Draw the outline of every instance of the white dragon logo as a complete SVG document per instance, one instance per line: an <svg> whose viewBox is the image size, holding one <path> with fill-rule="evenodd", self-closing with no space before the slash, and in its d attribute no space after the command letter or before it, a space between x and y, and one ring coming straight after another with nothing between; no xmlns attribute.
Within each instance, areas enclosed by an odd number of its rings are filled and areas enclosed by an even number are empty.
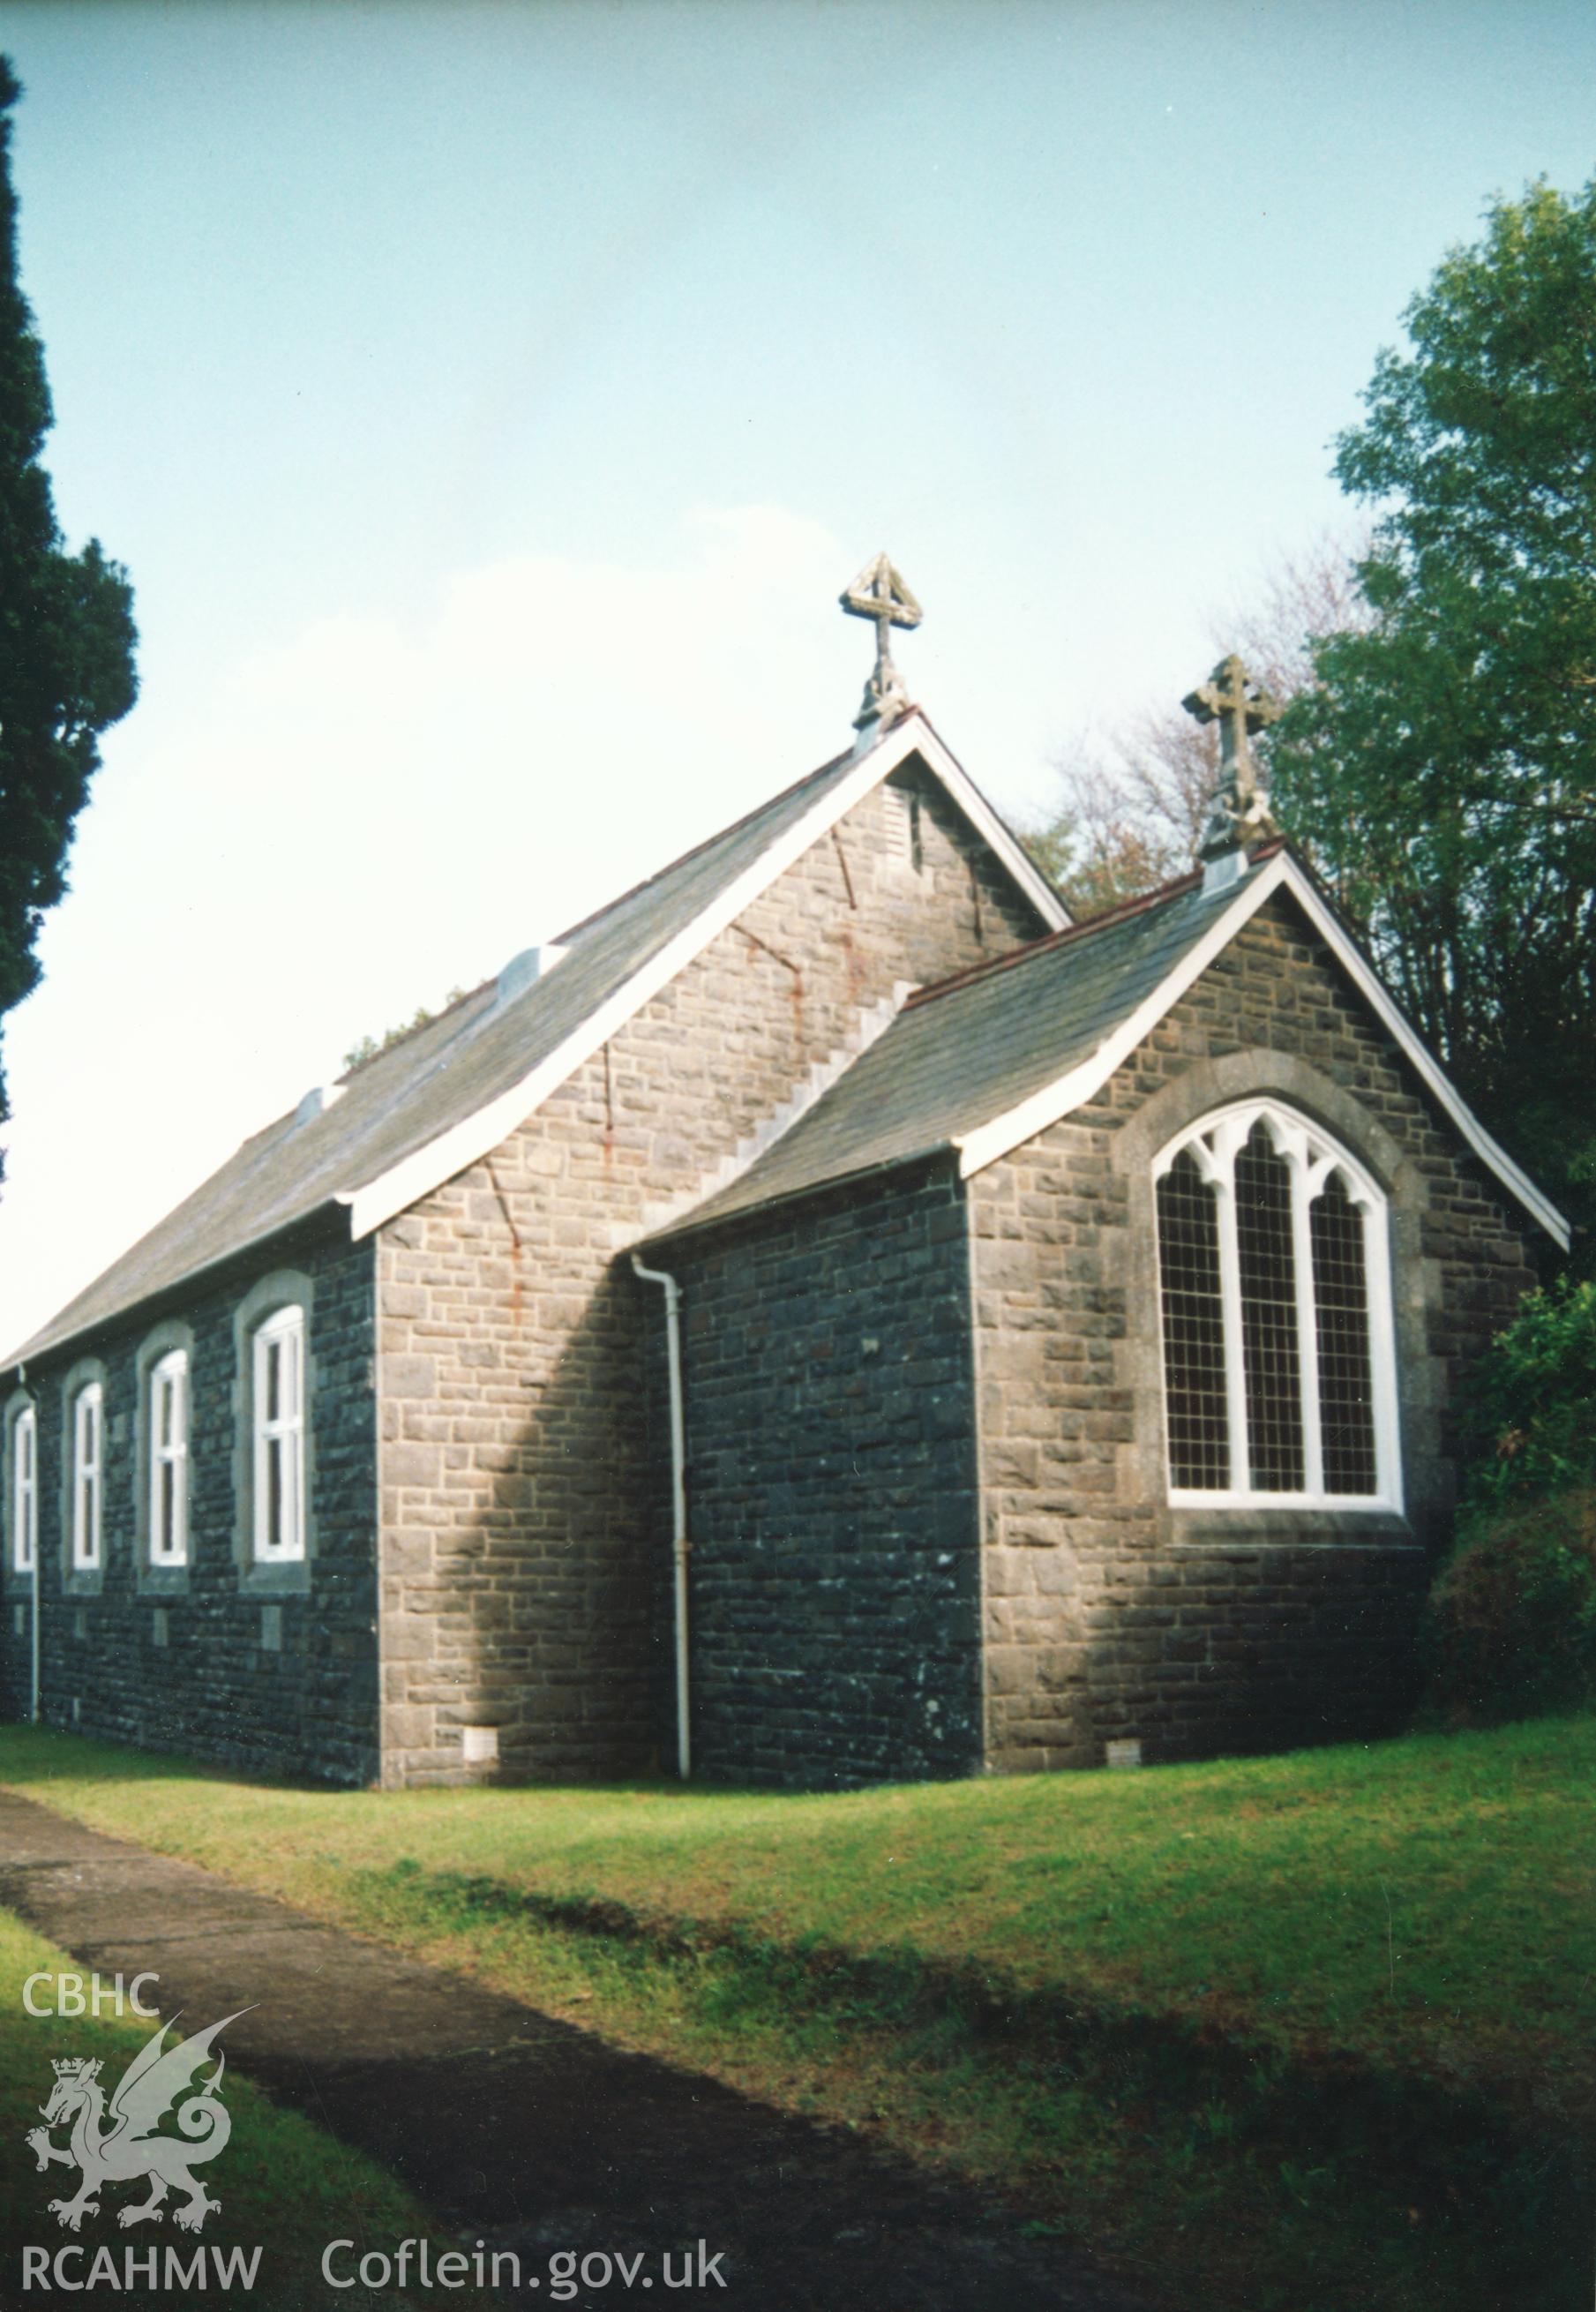
<svg viewBox="0 0 1596 2312"><path fill-rule="evenodd" d="M166 2194L174 2186L189 2196L173 2211L176 2225L195 2233L221 2204L189 2171L195 2163L214 2159L225 2148L231 2132L231 2117L219 2098L226 2057L218 2053L211 2078L196 2086L194 2073L211 2055L213 2040L243 2009L165 2050L164 2042L171 2025L164 2023L130 2063L107 2106L99 2079L101 2062L81 2058L55 2061L56 2081L48 2104L39 2108L46 2125L30 2130L26 2139L42 2173L53 2163L78 2168L83 2179L74 2199L53 2199L48 2205L63 2227L76 2232L83 2216L99 2214L98 2195L104 2185L149 2177L150 2197L118 2211L121 2227L161 2219ZM169 2108L184 2097L174 2117L190 2143L154 2131ZM50 2141L50 2129L71 2123L70 2149L60 2149Z"/></svg>

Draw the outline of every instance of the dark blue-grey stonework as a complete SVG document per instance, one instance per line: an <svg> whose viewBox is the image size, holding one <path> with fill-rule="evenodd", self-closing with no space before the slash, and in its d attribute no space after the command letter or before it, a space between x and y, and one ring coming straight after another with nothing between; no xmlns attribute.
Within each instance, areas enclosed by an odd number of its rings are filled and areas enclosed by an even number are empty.
<svg viewBox="0 0 1596 2312"><path fill-rule="evenodd" d="M955 1166L943 1161L659 1248L658 1258L682 1283L688 1445L693 1737L695 1771L712 1780L822 1787L972 1773L981 1766L980 1554L965 1213ZM668 1563L661 1318L654 1292L651 1399L659 1504L655 1563ZM667 1627L668 1596L661 1590L658 1621Z"/></svg>
<svg viewBox="0 0 1596 2312"><path fill-rule="evenodd" d="M232 1274L180 1306L160 1309L191 1327L189 1563L186 1575L142 1576L135 1563L136 1359L153 1315L28 1368L39 1410L42 1717L47 1724L155 1749L185 1751L237 1767L360 1785L379 1773L373 1264L371 1244L301 1244ZM235 1478L239 1396L235 1313L256 1278L290 1265L311 1283L307 1400L314 1555L265 1588L240 1563ZM65 1574L62 1534L63 1382L83 1353L97 1358L104 1371L105 1444L101 1579L81 1588ZM25 1717L30 1695L30 1581L11 1572L8 1532L3 1633L5 1715ZM281 1638L275 1648L262 1642L267 1606ZM162 1614L166 1643L155 1642Z"/></svg>

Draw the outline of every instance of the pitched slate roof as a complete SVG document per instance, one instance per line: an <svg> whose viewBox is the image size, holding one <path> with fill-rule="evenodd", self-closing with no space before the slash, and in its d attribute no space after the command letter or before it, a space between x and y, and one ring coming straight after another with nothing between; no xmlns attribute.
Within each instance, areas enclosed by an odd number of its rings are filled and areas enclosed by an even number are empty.
<svg viewBox="0 0 1596 2312"><path fill-rule="evenodd" d="M68 1306L18 1355L35 1355L266 1237L277 1234L380 1173L516 1082L702 909L715 892L739 875L848 766L845 756L836 758L562 936L566 958L501 1009L492 980L344 1078L344 1094L318 1116L301 1124L291 1111L244 1143L235 1155Z"/></svg>
<svg viewBox="0 0 1596 2312"><path fill-rule="evenodd" d="M353 1234L362 1235L497 1143L651 992L649 974L674 970L786 863L785 854L911 754L929 766L1027 885L1043 915L1062 922L1063 911L919 712L911 712L868 753L840 755L562 935L564 957L502 1005L491 981L346 1077L341 1095L317 1117L283 1116L242 1144L234 1156L8 1360L9 1365L44 1353L284 1230L343 1204Z"/></svg>
<svg viewBox="0 0 1596 2312"><path fill-rule="evenodd" d="M894 1022L794 1126L742 1176L660 1235L678 1233L868 1170L898 1164L955 1145L962 1136L1016 1108L1095 1050L1161 986L1188 951L1234 902L1235 888L1205 896L1199 873L1091 923L1059 933L911 996Z"/></svg>
<svg viewBox="0 0 1596 2312"><path fill-rule="evenodd" d="M658 1242L869 1172L952 1150L967 1177L1085 1103L1259 907L1280 889L1290 892L1477 1153L1532 1217L1566 1248L1568 1226L1559 1213L1480 1125L1392 1002L1361 951L1290 851L1278 840L1258 849L1242 878L1205 891L1201 873L912 995L891 1026L789 1130L738 1178L655 1235Z"/></svg>

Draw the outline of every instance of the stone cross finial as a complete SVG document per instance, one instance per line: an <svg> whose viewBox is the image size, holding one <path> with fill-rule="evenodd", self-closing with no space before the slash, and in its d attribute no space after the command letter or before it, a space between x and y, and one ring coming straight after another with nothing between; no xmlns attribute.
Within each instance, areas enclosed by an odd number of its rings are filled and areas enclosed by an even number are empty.
<svg viewBox="0 0 1596 2312"><path fill-rule="evenodd" d="M857 576L838 600L846 613L876 622L876 655L875 668L866 686L860 714L855 718L855 728L862 731L876 721L891 721L911 705L910 696L890 653L890 627L913 629L921 622L923 611L885 553L882 551Z"/></svg>
<svg viewBox="0 0 1596 2312"><path fill-rule="evenodd" d="M1184 697L1183 708L1202 724L1217 720L1221 727L1220 781L1213 798L1199 854L1206 863L1279 833L1271 814L1267 785L1260 781L1248 739L1277 719L1282 708L1249 676L1240 658L1232 653L1219 662L1208 681Z"/></svg>

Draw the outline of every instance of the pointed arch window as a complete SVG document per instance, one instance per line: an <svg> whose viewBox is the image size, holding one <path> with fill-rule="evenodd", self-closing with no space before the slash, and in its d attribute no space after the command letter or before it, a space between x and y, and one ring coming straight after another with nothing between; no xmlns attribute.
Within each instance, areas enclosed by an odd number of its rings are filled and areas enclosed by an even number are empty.
<svg viewBox="0 0 1596 2312"><path fill-rule="evenodd" d="M1176 1505L1316 1505L1367 1509L1400 1507L1395 1379L1385 1198L1356 1159L1306 1118L1268 1100L1248 1100L1188 1126L1155 1160L1166 1430L1172 1502Z"/></svg>

